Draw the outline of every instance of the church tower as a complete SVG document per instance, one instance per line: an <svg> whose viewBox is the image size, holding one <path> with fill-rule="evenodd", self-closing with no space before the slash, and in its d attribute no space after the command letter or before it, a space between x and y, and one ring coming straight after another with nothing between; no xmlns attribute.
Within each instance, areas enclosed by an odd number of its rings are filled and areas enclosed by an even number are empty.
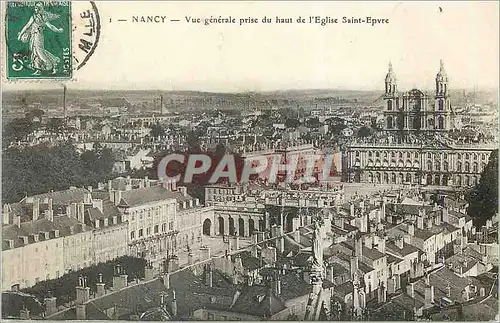
<svg viewBox="0 0 500 323"><path fill-rule="evenodd" d="M397 83L396 76L393 70L391 62L389 64L389 69L387 74L385 78L385 90L384 99L386 102L386 108L384 113L385 117L385 130L393 130L397 129L397 123L396 123L399 105L398 100Z"/></svg>
<svg viewBox="0 0 500 323"><path fill-rule="evenodd" d="M445 70L443 60L440 60L440 69L436 77L436 83L435 106L435 119L434 121L435 129L439 131L445 131L450 129L451 107L448 88L448 82L449 80Z"/></svg>

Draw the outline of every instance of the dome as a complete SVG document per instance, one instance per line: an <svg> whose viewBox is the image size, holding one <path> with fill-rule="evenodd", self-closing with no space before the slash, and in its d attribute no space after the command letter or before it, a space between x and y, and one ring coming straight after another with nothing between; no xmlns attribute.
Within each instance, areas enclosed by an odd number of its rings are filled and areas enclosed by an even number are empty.
<svg viewBox="0 0 500 323"><path fill-rule="evenodd" d="M386 76L385 81L387 83L395 83L396 81L396 76L394 72L393 73L392 65L393 64L389 63L389 70Z"/></svg>

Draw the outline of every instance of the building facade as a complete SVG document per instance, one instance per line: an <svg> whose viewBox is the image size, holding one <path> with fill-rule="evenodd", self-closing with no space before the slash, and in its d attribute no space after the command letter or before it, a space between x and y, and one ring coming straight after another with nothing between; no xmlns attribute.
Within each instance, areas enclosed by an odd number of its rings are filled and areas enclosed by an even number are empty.
<svg viewBox="0 0 500 323"><path fill-rule="evenodd" d="M467 143L453 135L454 127L453 110L450 103L447 75L442 62L440 70L436 77L436 90L432 100L420 90L415 89L403 94L398 92L396 78L391 65L385 80L385 95L386 107L384 111L384 136L360 140L354 140L346 146L343 155L344 181L380 184L411 184L445 186L472 186L478 183L481 173L487 165L491 152L497 148L495 143Z"/></svg>

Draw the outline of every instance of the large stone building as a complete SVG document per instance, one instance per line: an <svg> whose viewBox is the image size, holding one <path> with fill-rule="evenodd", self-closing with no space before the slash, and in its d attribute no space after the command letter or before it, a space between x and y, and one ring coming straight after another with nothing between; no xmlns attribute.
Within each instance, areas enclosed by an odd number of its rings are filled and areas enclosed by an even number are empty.
<svg viewBox="0 0 500 323"><path fill-rule="evenodd" d="M398 92L395 74L391 65L385 80L385 95L386 107L384 111L385 124L383 134L366 139L355 139L345 148L343 158L344 180L350 182L364 182L378 184L413 184L447 186L473 186L479 181L481 173L487 164L491 152L497 148L495 143L475 142L462 138L454 131L453 110L450 102L447 76L442 61L440 70L436 77L436 89L432 104L428 95L417 89L402 94Z"/></svg>

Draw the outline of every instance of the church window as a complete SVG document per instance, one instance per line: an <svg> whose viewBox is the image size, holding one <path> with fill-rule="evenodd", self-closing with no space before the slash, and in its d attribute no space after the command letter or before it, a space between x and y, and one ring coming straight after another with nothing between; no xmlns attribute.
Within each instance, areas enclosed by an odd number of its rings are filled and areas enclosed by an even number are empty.
<svg viewBox="0 0 500 323"><path fill-rule="evenodd" d="M466 162L465 165L465 172L469 172L470 170L470 166L469 162Z"/></svg>
<svg viewBox="0 0 500 323"><path fill-rule="evenodd" d="M438 129L444 129L444 119L441 115L438 119Z"/></svg>
<svg viewBox="0 0 500 323"><path fill-rule="evenodd" d="M438 107L441 112L443 109L443 101L441 98L438 102Z"/></svg>
<svg viewBox="0 0 500 323"><path fill-rule="evenodd" d="M392 110L392 100L389 100L387 103L387 108L388 110Z"/></svg>
<svg viewBox="0 0 500 323"><path fill-rule="evenodd" d="M477 173L478 171L478 165L479 164L475 163L473 165L473 172Z"/></svg>
<svg viewBox="0 0 500 323"><path fill-rule="evenodd" d="M477 154L472 155L474 156L473 159L475 160L479 159L478 158Z"/></svg>

